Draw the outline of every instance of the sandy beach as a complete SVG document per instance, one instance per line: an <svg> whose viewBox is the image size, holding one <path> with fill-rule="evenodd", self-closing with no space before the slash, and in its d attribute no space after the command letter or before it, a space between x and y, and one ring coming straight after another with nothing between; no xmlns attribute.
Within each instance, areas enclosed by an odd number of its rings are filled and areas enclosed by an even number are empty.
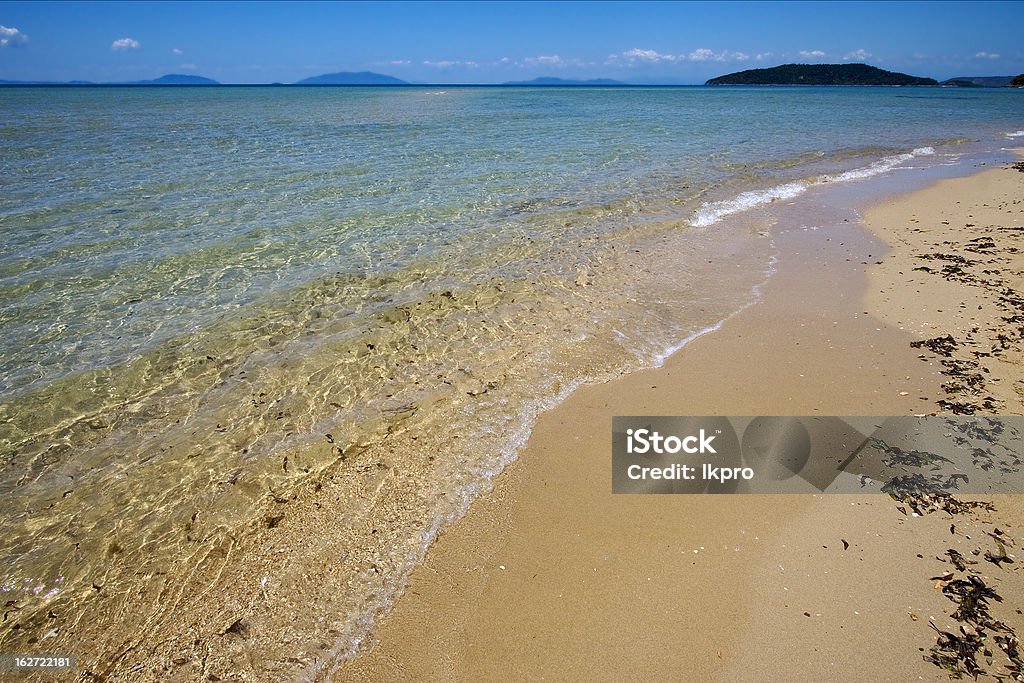
<svg viewBox="0 0 1024 683"><path fill-rule="evenodd" d="M809 478L775 495L612 495L612 417L639 415L811 416L814 425L867 416L931 416L1022 415L1022 163L994 163L992 154L945 154L936 165L925 151L856 171L853 183L824 178L789 195L741 194L729 202L700 204L729 218L727 224L672 230L663 225L588 274L573 270L553 299L564 313L586 318L585 294L613 289L656 328L674 304L702 313L683 334L703 330L658 369L594 374L557 407L484 431L484 405L512 405L501 375L451 374L451 413L463 419L432 430L438 415L411 420L420 408L403 404L366 444L324 427L312 447L285 451L271 480L245 480L239 468L212 490L258 496L260 514L238 529L203 507L177 519L162 502L189 504L168 484L145 519L172 528L186 546L175 556L174 536L153 536L122 507L108 513L97 501L133 500L114 491L40 487L52 520L65 522L56 538L76 548L66 561L73 573L46 583L5 580L5 646L25 651L38 644L76 655L76 680L141 681L248 680L386 681L455 680L945 680L949 674L1012 680L1024 669L1016 639L1024 626L1019 558L1024 510L1020 495L933 497L826 493ZM213 474L196 457L218 458L203 433L243 438L222 425L214 412L182 423L181 445L195 446L196 458L166 459L163 482ZM244 409L270 417L284 432L297 428L277 401L255 393ZM569 353L594 366L612 334L577 335ZM411 348L400 320L379 326L396 337L371 337L361 348ZM458 454L508 455L512 464L481 474ZM664 298L680 277L692 284L692 299ZM329 368L338 362L336 351L298 356ZM280 490L274 482L308 473L307 486ZM441 501L446 514L418 517L422 502ZM1023 452L1018 431L1008 430L1010 461ZM112 416L82 426L103 439ZM152 484L149 475L110 479L118 485ZM512 325L487 331L510 347ZM852 470L843 475L843 491L863 488ZM310 366L273 368L306 379ZM550 329L549 322L528 336L541 345ZM678 248L693 253L683 268L672 257ZM728 293L730 304L711 311L708 303ZM21 521L38 523L30 500ZM93 453L116 463L101 441ZM85 513L102 526L77 527ZM100 542L98 571L88 562ZM712 283L736 285L721 294Z"/></svg>
<svg viewBox="0 0 1024 683"><path fill-rule="evenodd" d="M360 654L334 673L335 681L494 680L948 680L947 672L925 658L951 644L938 630L960 635L950 584L974 574L1003 599L990 601L991 618L1023 634L1021 564L982 560L998 541L1012 557L1024 540L1024 506L1018 496L993 496L987 506L913 516L886 495L616 496L610 493L610 423L614 415L904 415L940 412L1019 415L1024 411L1021 290L1024 283L1024 174L1006 165L882 201L865 213L865 227L849 221L810 230L779 224L774 231L780 263L760 302L672 356L662 368L583 388L538 421L526 448L486 495L436 541L391 613L382 619ZM990 637L976 661L980 675L1019 673L1020 664ZM951 549L970 560L959 570Z"/></svg>
<svg viewBox="0 0 1024 683"><path fill-rule="evenodd" d="M5 3L0 30L0 683L418 683L422 681L1024 681L1024 60L1010 17L1024 14L1024 2L816 3L813 17L801 3L578 2L289 3L70 3Z"/></svg>

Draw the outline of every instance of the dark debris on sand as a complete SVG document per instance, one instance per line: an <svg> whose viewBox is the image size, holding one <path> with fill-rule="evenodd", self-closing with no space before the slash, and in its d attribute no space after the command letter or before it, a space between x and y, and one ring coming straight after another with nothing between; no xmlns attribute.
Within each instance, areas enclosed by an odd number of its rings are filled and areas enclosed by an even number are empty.
<svg viewBox="0 0 1024 683"><path fill-rule="evenodd" d="M1024 665L1019 648L1019 641L1013 629L990 615L991 602L1002 602L1002 597L980 577L972 574L965 578L955 578L943 582L942 593L957 606L951 617L960 623L958 633L942 630L934 624L929 624L938 633L936 643L924 658L947 672L951 678L960 679L966 674L976 679L983 674L992 676L995 680L1024 681ZM991 641L1007 658L996 671L991 668L996 664Z"/></svg>
<svg viewBox="0 0 1024 683"><path fill-rule="evenodd" d="M944 367L943 374L951 379L942 385L947 397L937 402L944 411L968 415L998 412L1002 407L999 401L986 392L986 375L990 373L986 359L1002 357L1009 351L1024 348L1024 296L1013 287L1014 273L1007 273L998 265L1006 254L1019 254L1022 232L1011 227L989 226L986 233L967 240L958 248L978 258L968 258L953 251L957 245L944 241L945 250L916 255L917 259L937 264L917 266L915 270L985 290L987 296L1002 313L990 320L978 320L979 324L957 339L950 334L911 342L911 347L931 351Z"/></svg>
<svg viewBox="0 0 1024 683"><path fill-rule="evenodd" d="M1003 603L1003 598L994 587L971 570L979 561L968 559L956 549L949 548L945 554L955 570L931 578L956 608L949 616L960 624L956 629L944 630L933 623L928 624L937 634L935 643L924 656L925 660L945 671L951 679L962 679L965 675L977 679L982 675L994 680L1024 682L1024 665L1018 637L1013 628L991 615L992 603ZM890 495L908 505L921 514L943 510L952 516L980 508L991 512L996 508L989 502L962 501L950 495L911 491L912 487L903 487L901 494L890 490ZM996 543L997 552L985 551L984 558L998 566L1003 562L1014 562L1006 553L1005 546L1014 546L1014 541L1002 530L996 527L985 534ZM971 552L979 556L980 548ZM915 482L919 490L922 482ZM965 575L957 578L957 572Z"/></svg>
<svg viewBox="0 0 1024 683"><path fill-rule="evenodd" d="M924 515L932 512L943 511L951 515L960 514L973 509L996 510L992 504L984 501L963 501L945 491L954 483L939 474L929 477L919 474L903 475L894 478L881 488L882 492L888 493L893 499L905 505L918 515Z"/></svg>

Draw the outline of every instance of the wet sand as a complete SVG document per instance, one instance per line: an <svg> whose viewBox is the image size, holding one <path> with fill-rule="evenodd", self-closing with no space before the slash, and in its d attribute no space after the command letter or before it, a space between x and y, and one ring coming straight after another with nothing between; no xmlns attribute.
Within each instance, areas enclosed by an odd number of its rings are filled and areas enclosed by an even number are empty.
<svg viewBox="0 0 1024 683"><path fill-rule="evenodd" d="M1021 323L1006 320L1024 276L1024 202L1024 175L1005 166L884 201L866 214L875 238L852 221L819 226L817 230L777 228L778 274L766 285L762 301L684 348L659 369L630 375L606 384L585 387L538 420L527 448L467 514L436 541L392 612L382 619L361 653L334 673L337 681L568 679L625 680L949 680L946 673L925 659L938 637L929 624L957 633L953 603L933 577L956 571L946 558L950 548L979 563L968 567L1004 598L991 606L992 617L1023 633L1020 565L977 561L997 527L1018 546L1024 539L1024 509L1019 496L994 497L995 509L908 516L887 496L820 495L730 496L613 496L610 492L610 424L613 415L890 415L950 412L953 404L977 403L984 414L1021 414ZM969 254L970 269L997 270L1001 284L978 285L959 276L918 270L920 253ZM1007 347L978 358L978 370L942 363L991 343ZM958 343L951 356L912 344L948 334ZM993 672L1010 660L990 642L993 660L982 668ZM942 373L984 374L984 386ZM989 236L997 246L969 240Z"/></svg>

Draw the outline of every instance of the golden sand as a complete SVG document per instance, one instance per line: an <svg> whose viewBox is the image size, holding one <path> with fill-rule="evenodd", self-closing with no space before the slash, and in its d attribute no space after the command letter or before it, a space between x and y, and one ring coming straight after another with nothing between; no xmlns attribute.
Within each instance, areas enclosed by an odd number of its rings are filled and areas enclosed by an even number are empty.
<svg viewBox="0 0 1024 683"><path fill-rule="evenodd" d="M995 511L911 516L885 496L613 496L610 492L610 423L613 415L895 415L945 411L949 401L981 403L991 396L990 414L1022 414L1021 335L1004 293L1023 289L1024 174L1000 167L884 201L867 214L867 223L888 250L856 224L833 226L827 231L781 230L779 272L768 285L762 302L687 346L658 370L637 373L606 384L584 387L538 421L528 445L488 494L436 541L393 611L382 620L361 654L340 668L336 681L493 680L947 680L946 673L925 659L938 637L932 626L958 634L953 604L933 578L954 570L945 554L952 548L978 564L969 567L1005 599L992 605L992 615L1023 634L1021 563L999 565L979 560L997 527L1018 546L1024 541L1024 507L1019 496L994 496ZM948 335L958 341L957 358L979 348L992 353L979 359L985 386L948 390L947 358L910 343ZM956 259L920 259L926 253L960 254L972 262L962 269L1001 284L979 284L940 272ZM1006 670L1008 658L989 641L993 661L979 660L986 671Z"/></svg>

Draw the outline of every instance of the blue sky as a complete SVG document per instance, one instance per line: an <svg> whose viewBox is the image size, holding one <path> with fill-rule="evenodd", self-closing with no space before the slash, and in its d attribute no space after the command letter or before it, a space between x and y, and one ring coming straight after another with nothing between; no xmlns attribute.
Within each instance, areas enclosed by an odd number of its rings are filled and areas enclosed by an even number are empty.
<svg viewBox="0 0 1024 683"><path fill-rule="evenodd" d="M482 83L556 76L567 78L609 77L635 82L699 83L722 73L792 62L865 62L885 68L940 79L965 75L1009 75L1024 72L1024 42L1019 31L1024 2L689 2L363 3L253 3L0 2L0 79L120 81L152 78L168 73L194 73L229 83L291 82L325 72L370 70L417 82Z"/></svg>

